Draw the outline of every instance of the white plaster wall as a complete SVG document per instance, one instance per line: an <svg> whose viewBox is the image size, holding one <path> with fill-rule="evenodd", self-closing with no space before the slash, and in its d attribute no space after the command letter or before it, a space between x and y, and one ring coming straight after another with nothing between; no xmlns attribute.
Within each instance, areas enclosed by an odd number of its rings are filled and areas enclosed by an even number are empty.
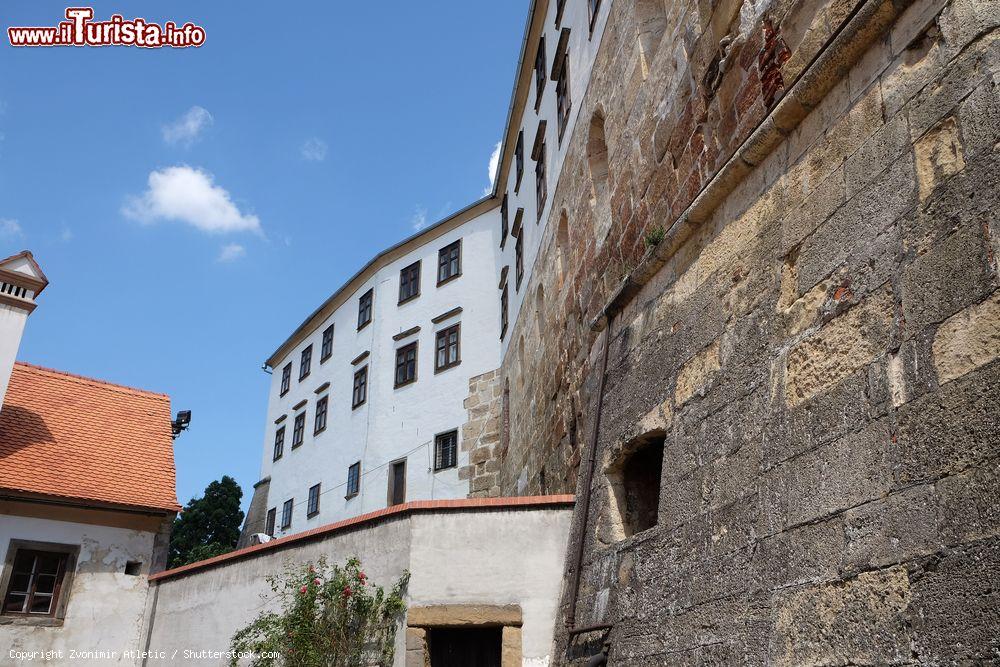
<svg viewBox="0 0 1000 667"><path fill-rule="evenodd" d="M9 383L12 370L18 351L28 314L25 310L4 304L0 304L0 407L2 405Z"/></svg>
<svg viewBox="0 0 1000 667"><path fill-rule="evenodd" d="M14 664L8 651L63 651L63 657L48 664L70 664L70 651L117 651L117 658L72 660L72 664L135 664L133 659L122 652L141 649L141 630L146 601L148 568L152 555L155 533L128 529L15 516L2 514L0 518L0 561L4 560L11 539L79 545L80 549L62 627L38 627L0 624L0 664ZM124 575L125 563L130 560L143 562L142 575Z"/></svg>
<svg viewBox="0 0 1000 667"><path fill-rule="evenodd" d="M495 282L499 283L500 273L505 266L509 267L508 277L509 293L508 334L502 342L501 358L505 357L512 342L510 334L528 297L525 293L548 221L552 217L551 204L579 110L590 80L592 67L600 44L612 0L601 0L592 34L589 27L590 17L587 0L566 0L560 25L555 25L556 1L548 2L544 24L546 63L546 81L537 113L534 74L523 110L516 111L512 121L524 132L524 171L519 189L515 193L516 175L513 145L509 147L511 163L505 190L499 190L500 198L507 191L510 226L513 226L517 208L523 208L523 259L524 273L520 290L516 289L515 270L515 239L508 238L504 248L494 247L498 256ZM567 50L570 68L570 96L572 103L561 146L559 140L555 83L550 77L561 30L564 26L571 29ZM537 214L535 182L535 161L530 157L539 122L546 119L546 156L547 196L540 220ZM528 53L534 55L537 44L528 44ZM499 292L494 288L494 298L499 305ZM569 234L574 234L569 220ZM527 300L532 310L534 301Z"/></svg>
<svg viewBox="0 0 1000 667"><path fill-rule="evenodd" d="M270 551L194 574L164 581L155 596L151 590L150 605L156 600L148 650L165 653L167 660L149 660L149 664L179 664L228 665L228 660L187 653L191 651L228 651L232 634L253 620L263 610L278 610L278 605L266 580L269 575L279 574L289 565L314 562L324 555L330 563L342 564L353 555L361 558L363 567L371 582L388 589L409 565L409 525L405 517L388 521L356 531L341 533L331 538L303 543L287 548ZM405 654L405 632L397 634L397 656Z"/></svg>
<svg viewBox="0 0 1000 667"><path fill-rule="evenodd" d="M388 587L407 568L411 573L407 602L410 607L447 604L520 605L523 614L522 641L525 666L535 667L548 664L572 513L571 507L504 510L472 510L409 514L272 551L266 550L240 560L161 582L157 593L151 588L150 605L155 600L149 650L177 656L171 664L194 664L194 659L185 660L185 651L227 651L231 636L264 609L275 607L262 601L261 594L271 594L265 579L290 563L304 564L324 554L330 562L343 563L350 555L359 557L372 582ZM396 667L405 665L404 632L397 632ZM222 656L197 660L197 665L226 665ZM167 664L170 660L153 660L149 664Z"/></svg>
<svg viewBox="0 0 1000 667"><path fill-rule="evenodd" d="M559 509L489 513L487 521L480 513L459 513L416 515L412 520L411 545L411 605L468 604L518 604L522 611L522 653L525 665L548 665L560 596L566 548L572 513Z"/></svg>
<svg viewBox="0 0 1000 667"><path fill-rule="evenodd" d="M459 452L458 467L433 472L434 435L461 427L468 417L462 403L467 396L469 379L499 367L499 314L495 282L494 249L499 240L499 210L492 209L382 268L273 370L264 440L261 477L270 476L268 508L276 508L279 527L283 502L292 497L295 502L291 529L283 533L278 527L275 535L290 534L386 507L389 463L405 456L407 463L406 500L460 498L468 495L468 481L458 479L458 469L468 463L468 452ZM461 322L461 365L439 373L434 373L435 331ZM394 389L395 349L418 340L417 382ZM437 287L438 250L460 238L462 242L462 276ZM398 306L399 270L421 260L421 296ZM327 431L312 435L317 388L330 382ZM367 363L369 380L367 403L354 411L351 406L354 371ZM291 436L296 413L291 407L308 399L305 444L292 451ZM358 297L374 287L373 322L357 331ZM348 467L359 459L362 463L361 492L356 498L345 499ZM287 414L284 457L272 462L275 420ZM306 518L308 489L319 482L323 486L319 515ZM297 381L301 349L313 344L312 373L301 382ZM320 364L322 333L332 322L335 326L333 356ZM290 359L293 363L291 390L280 397L281 369ZM462 313L436 325L430 320L458 306ZM419 334L396 342L393 335L420 326ZM351 361L367 350L371 356L356 367Z"/></svg>

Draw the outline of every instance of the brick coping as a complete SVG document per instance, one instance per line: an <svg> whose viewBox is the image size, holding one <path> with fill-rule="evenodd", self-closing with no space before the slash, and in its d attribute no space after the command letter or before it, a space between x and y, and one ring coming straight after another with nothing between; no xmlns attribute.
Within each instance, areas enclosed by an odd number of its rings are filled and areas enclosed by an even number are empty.
<svg viewBox="0 0 1000 667"><path fill-rule="evenodd" d="M251 546L208 559L150 575L148 581L157 582L189 574L227 562L244 558L300 542L304 542L380 522L385 519L425 512L473 510L497 510L572 506L576 500L574 494L560 495L414 501L371 512L261 544Z"/></svg>

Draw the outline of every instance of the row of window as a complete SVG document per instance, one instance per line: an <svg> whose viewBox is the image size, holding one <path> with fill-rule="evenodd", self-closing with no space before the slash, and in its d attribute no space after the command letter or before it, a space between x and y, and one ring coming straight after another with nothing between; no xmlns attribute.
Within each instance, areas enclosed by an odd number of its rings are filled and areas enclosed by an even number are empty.
<svg viewBox="0 0 1000 667"><path fill-rule="evenodd" d="M435 354L435 373L440 372L459 365L461 361L460 342L460 322L436 333ZM415 341L396 350L394 386L398 388L415 382L417 377L418 343ZM354 372L352 395L352 409L357 409L367 401L368 375L368 364ZM325 395L317 400L314 416L314 436L326 430L329 407L329 396ZM307 409L294 416L292 431L291 447L294 449L303 443L307 416ZM280 426L275 433L273 460L277 460L283 456L286 430L286 426Z"/></svg>
<svg viewBox="0 0 1000 667"><path fill-rule="evenodd" d="M438 286L453 280L461 275L461 239L439 249L438 270ZM402 269L400 273L399 290L399 305L412 300L420 295L420 260ZM373 289L369 289L359 299L358 322L359 331L373 320ZM334 332L334 325L330 324L322 333L320 364L332 357ZM301 351L298 379L300 383L310 375L313 352L313 346L309 345ZM292 361L282 368L280 395L284 396L290 389L292 373Z"/></svg>
<svg viewBox="0 0 1000 667"><path fill-rule="evenodd" d="M457 429L435 436L434 472L456 467L457 463L458 443L458 434ZM387 499L388 507L405 502L405 481L406 459L390 464L389 484ZM361 478L361 461L349 465L347 477L345 499L351 499L359 494ZM321 484L317 484L309 488L306 513L308 519L316 516L320 511ZM291 527L294 504L294 498L290 498L282 504L280 529L284 531ZM265 531L269 536L274 536L277 519L277 507L267 510Z"/></svg>
<svg viewBox="0 0 1000 667"><path fill-rule="evenodd" d="M570 32L568 26L561 29L551 76L556 83L557 133L560 146L567 126L572 105L570 92L569 63L567 48ZM508 233L515 237L515 290L519 291L524 275L524 232L522 224L523 208L517 208L512 227L509 222L509 193L505 193L501 203L501 250L505 245ZM540 221L547 198L547 152L545 134L547 125L545 119L540 119L537 128L531 157L535 160L536 216ZM547 66L545 38L544 33L540 39L535 58L536 114L540 109L540 105L545 89ZM519 192L524 169L524 129L519 132L515 148L515 194ZM503 279L500 290L501 341L505 336L508 324L509 296L507 281ZM588 0L591 32L601 0ZM557 5L556 20L557 28L561 20L564 0Z"/></svg>

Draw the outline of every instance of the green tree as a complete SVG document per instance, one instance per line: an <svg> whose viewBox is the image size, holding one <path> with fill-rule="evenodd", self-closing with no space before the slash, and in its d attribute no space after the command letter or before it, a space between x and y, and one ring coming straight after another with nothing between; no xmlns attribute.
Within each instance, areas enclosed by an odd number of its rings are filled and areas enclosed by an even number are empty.
<svg viewBox="0 0 1000 667"><path fill-rule="evenodd" d="M279 612L265 611L233 636L231 665L248 664L254 667L389 667L393 662L396 630L406 609L404 598L410 574L405 571L388 593L368 580L357 558L350 558L343 567L329 564L321 556L317 563L287 564L283 573L266 577L273 595L262 594L264 607L280 607Z"/></svg>
<svg viewBox="0 0 1000 667"><path fill-rule="evenodd" d="M244 515L240 508L242 490L233 478L224 475L221 480L211 482L206 488L203 497L191 499L181 513L175 520L170 541L169 567L176 567L222 554L232 550L236 545Z"/></svg>

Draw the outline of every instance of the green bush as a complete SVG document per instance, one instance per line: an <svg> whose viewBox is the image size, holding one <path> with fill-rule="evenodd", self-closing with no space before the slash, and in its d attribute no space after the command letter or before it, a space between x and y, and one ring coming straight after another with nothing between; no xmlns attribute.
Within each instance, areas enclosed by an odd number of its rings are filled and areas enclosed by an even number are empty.
<svg viewBox="0 0 1000 667"><path fill-rule="evenodd" d="M248 663L256 667L282 666L297 667L361 667L371 665L390 666L393 661L396 629L406 609L403 597L410 573L404 573L388 593L369 582L357 558L349 559L344 567L328 565L322 557L316 564L289 565L282 574L268 577L271 590L280 605L281 612L263 612L249 625L233 635L231 665Z"/></svg>

